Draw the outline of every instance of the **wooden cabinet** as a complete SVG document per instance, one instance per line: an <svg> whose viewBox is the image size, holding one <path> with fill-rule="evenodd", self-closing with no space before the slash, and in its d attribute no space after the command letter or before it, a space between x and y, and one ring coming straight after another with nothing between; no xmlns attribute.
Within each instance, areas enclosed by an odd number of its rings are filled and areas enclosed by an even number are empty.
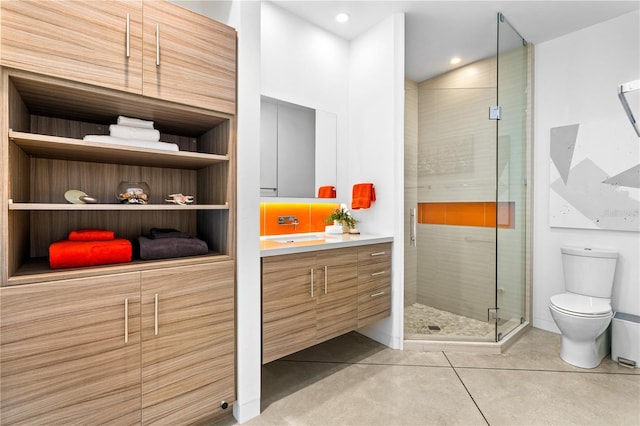
<svg viewBox="0 0 640 426"><path fill-rule="evenodd" d="M216 263L141 272L142 334L142 423L190 424L214 420L222 410L221 405L223 401L229 404L234 402L235 339L234 328L234 281L233 262Z"/></svg>
<svg viewBox="0 0 640 426"><path fill-rule="evenodd" d="M0 62L3 66L27 70L67 79L197 106L231 114L235 114L236 72L236 34L233 28L164 1L106 0L88 2L79 0L35 1L2 1Z"/></svg>
<svg viewBox="0 0 640 426"><path fill-rule="evenodd" d="M235 30L163 1L11 1L0 1L0 307L0 369L1 373L0 414L3 423L73 424L208 423L220 413L222 400L231 405L235 398L234 363L235 153ZM51 269L48 260L50 244L67 238L71 231L85 228L110 229L117 237L134 241L152 228L175 228L207 242L208 254L144 261L135 256L131 262L79 268ZM119 115L153 121L162 141L177 144L179 151L84 141L85 135L106 135ZM119 204L116 191L121 181L146 182L149 187L150 204ZM148 70L143 64L143 51L150 49L147 34L159 28L160 66ZM95 204L71 204L65 198L66 190L80 189L99 201ZM195 196L193 205L166 204L167 194L181 193ZM175 29L184 26L181 40Z"/></svg>
<svg viewBox="0 0 640 426"><path fill-rule="evenodd" d="M0 413L3 424L135 424L140 422L140 290L139 273L126 273L107 276L0 288L0 331L1 335L0 356Z"/></svg>
<svg viewBox="0 0 640 426"><path fill-rule="evenodd" d="M316 253L302 253L297 254L264 258L262 262L262 305L263 363L266 363L315 344L316 338L316 305L317 301L316 268Z"/></svg>
<svg viewBox="0 0 640 426"><path fill-rule="evenodd" d="M365 246L323 250L305 253L265 257L262 261L262 291L263 363L267 363L334 337L338 336L390 315L390 276L391 259L390 244L377 244Z"/></svg>
<svg viewBox="0 0 640 426"><path fill-rule="evenodd" d="M263 363L269 362L354 329L357 321L357 272L356 267L357 251L354 247L333 250L269 257L262 260L263 318Z"/></svg>
<svg viewBox="0 0 640 426"><path fill-rule="evenodd" d="M391 289L391 244L385 243L359 247L358 252L358 328L386 317L390 315Z"/></svg>
<svg viewBox="0 0 640 426"><path fill-rule="evenodd" d="M233 261L190 266L0 288L2 342L0 348L2 399L0 405L3 423L54 424L149 424L153 423L182 424L211 421L220 415L222 402L234 403L234 282Z"/></svg>
<svg viewBox="0 0 640 426"><path fill-rule="evenodd" d="M143 91L144 95L207 108L231 114L235 114L236 78L236 33L233 28L177 6L154 0L143 1L143 48L144 52L143 69Z"/></svg>
<svg viewBox="0 0 640 426"><path fill-rule="evenodd" d="M357 324L357 248L344 248L317 252L317 266L319 278L316 282L318 286L318 295L316 315L316 342L324 341L355 329Z"/></svg>
<svg viewBox="0 0 640 426"><path fill-rule="evenodd" d="M94 1L70 0L66 1L10 0L1 2L1 38L0 61L3 66L22 69L110 88L142 94L142 2L138 0L108 1Z"/></svg>

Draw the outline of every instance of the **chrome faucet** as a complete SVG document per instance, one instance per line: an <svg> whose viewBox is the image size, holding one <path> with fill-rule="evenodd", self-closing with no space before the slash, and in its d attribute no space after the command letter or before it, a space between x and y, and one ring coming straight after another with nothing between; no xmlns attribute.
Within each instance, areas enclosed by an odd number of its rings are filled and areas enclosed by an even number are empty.
<svg viewBox="0 0 640 426"><path fill-rule="evenodd" d="M281 225L293 225L294 229L294 231L296 230L296 226L300 223L299 222L296 216L279 216L278 219L278 224Z"/></svg>

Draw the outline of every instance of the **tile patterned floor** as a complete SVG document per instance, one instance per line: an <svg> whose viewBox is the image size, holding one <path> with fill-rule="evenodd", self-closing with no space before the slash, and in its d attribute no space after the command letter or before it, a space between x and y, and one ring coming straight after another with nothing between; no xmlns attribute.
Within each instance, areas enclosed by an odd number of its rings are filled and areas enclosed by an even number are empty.
<svg viewBox="0 0 640 426"><path fill-rule="evenodd" d="M565 363L559 358L560 335L533 328L503 354L495 355L454 352L421 352L392 350L355 332L340 337L263 366L262 414L244 424L251 425L343 425L353 426L386 425L640 425L640 370L621 367L607 358L596 369L584 370ZM228 426L238 424L230 417L218 424Z"/></svg>
<svg viewBox="0 0 640 426"><path fill-rule="evenodd" d="M449 338L454 337L475 337L480 340L495 340L495 328L494 324L465 317L418 303L415 303L404 308L404 317L405 339L415 339L445 336Z"/></svg>

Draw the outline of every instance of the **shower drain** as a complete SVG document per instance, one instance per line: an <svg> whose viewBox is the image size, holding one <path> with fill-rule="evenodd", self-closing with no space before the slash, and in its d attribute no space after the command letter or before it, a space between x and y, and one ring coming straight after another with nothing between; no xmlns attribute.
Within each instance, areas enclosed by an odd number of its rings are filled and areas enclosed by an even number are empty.
<svg viewBox="0 0 640 426"><path fill-rule="evenodd" d="M439 331L442 329L439 326L435 325L428 325L428 329L432 331Z"/></svg>

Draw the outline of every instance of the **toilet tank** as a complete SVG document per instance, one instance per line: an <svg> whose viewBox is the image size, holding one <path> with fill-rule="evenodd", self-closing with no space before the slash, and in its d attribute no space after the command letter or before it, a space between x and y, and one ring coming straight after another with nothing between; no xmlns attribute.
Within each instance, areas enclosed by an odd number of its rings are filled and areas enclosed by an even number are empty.
<svg viewBox="0 0 640 426"><path fill-rule="evenodd" d="M611 299L617 257L617 252L613 250L605 249L574 247L561 247L563 264L565 287L568 292L580 294L588 296Z"/></svg>

